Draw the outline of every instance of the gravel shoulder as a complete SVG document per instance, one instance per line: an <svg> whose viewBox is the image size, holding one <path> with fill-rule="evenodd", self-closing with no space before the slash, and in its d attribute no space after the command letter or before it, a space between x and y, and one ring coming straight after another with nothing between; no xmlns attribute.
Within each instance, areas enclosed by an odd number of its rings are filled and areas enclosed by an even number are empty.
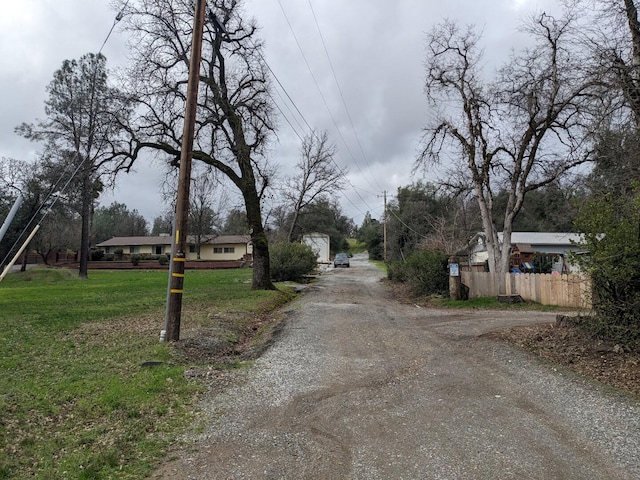
<svg viewBox="0 0 640 480"><path fill-rule="evenodd" d="M640 405L638 398L620 393L561 368L557 368L485 334L506 328L536 325L554 320L556 314L540 312L480 311L452 312L400 304L380 281L382 273L360 256L355 256L349 269L329 269L307 294L286 307L284 325L276 342L227 389L213 391L202 402L205 429L174 450L172 458L151 477L157 479L303 479L487 479L640 478Z"/></svg>

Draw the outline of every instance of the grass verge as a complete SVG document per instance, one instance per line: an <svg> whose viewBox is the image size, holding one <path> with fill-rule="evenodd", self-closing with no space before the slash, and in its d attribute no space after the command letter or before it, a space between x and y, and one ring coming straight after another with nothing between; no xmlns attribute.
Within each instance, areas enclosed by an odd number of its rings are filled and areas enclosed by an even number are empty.
<svg viewBox="0 0 640 480"><path fill-rule="evenodd" d="M114 478L145 478L162 457L167 448L194 421L197 398L204 386L186 379L187 359L170 345L157 342L163 322L167 275L164 271L95 271L84 281L68 270L36 269L24 273L9 275L0 285L0 410L0 478L66 478L91 479ZM241 311L247 316L263 314L283 302L283 292L252 291L250 287L251 270L187 271L183 303L182 330L187 331L213 316Z"/></svg>
<svg viewBox="0 0 640 480"><path fill-rule="evenodd" d="M370 263L374 265L380 269L386 274L388 270L387 262L386 264L384 261L378 260L371 260L370 258L369 263Z"/></svg>
<svg viewBox="0 0 640 480"><path fill-rule="evenodd" d="M473 309L486 309L507 310L562 311L562 307L547 305L543 305L533 302L525 301L511 304L499 302L496 297L483 297L466 300L453 300L449 298L444 298L434 297L429 300L430 303L437 306L448 308Z"/></svg>

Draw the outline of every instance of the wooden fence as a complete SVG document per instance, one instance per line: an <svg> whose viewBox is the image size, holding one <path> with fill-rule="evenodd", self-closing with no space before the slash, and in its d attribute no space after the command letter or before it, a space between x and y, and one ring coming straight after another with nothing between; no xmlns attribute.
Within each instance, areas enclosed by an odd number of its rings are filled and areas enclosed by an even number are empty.
<svg viewBox="0 0 640 480"><path fill-rule="evenodd" d="M592 305L590 281L583 276L572 274L557 275L551 274L495 274L483 272L462 271L461 276L461 282L469 288L469 298L503 295L520 295L523 300L533 301L545 305L555 305L565 307L590 309Z"/></svg>

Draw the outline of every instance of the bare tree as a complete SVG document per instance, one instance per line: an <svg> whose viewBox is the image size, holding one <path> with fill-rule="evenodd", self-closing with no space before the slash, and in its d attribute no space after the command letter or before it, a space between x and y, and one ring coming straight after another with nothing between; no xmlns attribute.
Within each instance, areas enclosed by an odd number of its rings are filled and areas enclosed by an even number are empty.
<svg viewBox="0 0 640 480"><path fill-rule="evenodd" d="M189 235L193 237L197 258L200 259L201 246L207 238L220 232L224 222L223 216L228 207L229 202L226 187L219 177L219 172L214 168L202 162L193 166L191 173L188 224ZM174 218L178 186L178 171L169 164L167 172L162 185L162 195L164 202L170 206L165 214L157 219L159 229L161 224L166 222L167 226L161 227L165 231L171 231Z"/></svg>
<svg viewBox="0 0 640 480"><path fill-rule="evenodd" d="M581 10L580 39L582 46L592 54L599 69L602 80L606 82L608 89L607 93L613 106L618 107L614 111L615 115L611 120L609 128L613 130L629 128L630 123L636 131L640 130L640 22L635 0L592 0L588 2L580 2ZM575 2L578 0L563 0L567 2Z"/></svg>
<svg viewBox="0 0 640 480"><path fill-rule="evenodd" d="M431 231L418 245L428 250L438 251L444 253L448 256L454 255L461 251L466 247L468 240L468 236L464 235L460 235L461 229L457 222L458 218L454 215L453 219L446 218L441 216L433 218L430 222Z"/></svg>
<svg viewBox="0 0 640 480"><path fill-rule="evenodd" d="M204 171L194 176L193 175L191 180L189 212L189 230L194 238L195 246L198 260L200 257L200 252L201 246L207 237L220 232L223 220L223 213L226 209L228 204L228 199L222 184L216 180L215 172L210 172L211 166Z"/></svg>
<svg viewBox="0 0 640 480"><path fill-rule="evenodd" d="M596 90L599 85L583 67L580 60L568 50L571 16L558 20L543 13L534 19L527 31L535 37L535 46L515 56L501 69L493 83L483 79L480 39L472 27L462 31L455 23L446 22L436 27L428 36L427 67L425 93L432 106L445 106L425 129L424 146L415 167L426 167L448 154L456 166L448 179L461 179L457 172L463 171L463 183L449 183L450 187L462 190L471 188L478 202L489 258L489 267L492 272L508 272L513 221L522 207L525 195L554 181L567 171L588 160L587 126L592 122L592 102L600 96ZM503 222L503 237L500 243L494 215L494 197L499 188L508 193ZM456 158L464 162L461 167Z"/></svg>
<svg viewBox="0 0 640 480"><path fill-rule="evenodd" d="M208 2L218 21L205 24L193 158L213 167L228 177L242 194L253 245L254 261L252 289L274 289L270 279L268 242L264 231L260 201L273 173L263 154L273 129L272 108L269 99L267 70L261 52L262 44L256 37L256 24L243 20L240 0L218 0ZM131 90L136 93L140 115L136 122L129 127L131 142L128 151L118 153L123 163L130 167L144 149L152 149L170 154L177 162L180 152L193 16L193 2L188 0L141 0L126 7L126 27L134 37L131 46L134 65L130 73ZM225 26L223 32L215 23Z"/></svg>
<svg viewBox="0 0 640 480"><path fill-rule="evenodd" d="M22 196L23 202L17 212L12 223L8 227L6 234L0 241L0 267L4 268L5 262L9 262L11 254L15 253L13 248L21 246L21 242L30 233L26 228L33 228L30 223L33 216L37 214L43 200L46 196L35 174L35 169L28 162L11 158L1 157L0 162L0 199L5 211L0 212L0 214L8 214L18 196ZM4 215L0 215L0 219L5 220ZM23 262L23 271L26 266Z"/></svg>
<svg viewBox="0 0 640 480"><path fill-rule="evenodd" d="M581 14L584 20L581 30L583 44L591 50L600 68L602 78L608 82L609 93L620 109L622 124L626 124L629 112L636 130L640 129L640 23L638 19L638 11L634 0L595 0L586 4Z"/></svg>
<svg viewBox="0 0 640 480"><path fill-rule="evenodd" d="M60 201L57 195L59 172L53 179L44 168L45 161L35 165L25 161L2 158L0 162L0 190L13 202L15 195L20 194L24 200L9 231L9 235L0 246L0 263L5 257L13 246L18 247L38 223L40 228L30 245L42 258L47 264L50 253L63 249L73 248L77 246L80 236L80 222L78 216L66 202ZM23 271L26 266L26 254L23 263Z"/></svg>
<svg viewBox="0 0 640 480"><path fill-rule="evenodd" d="M334 162L336 151L335 145L329 142L328 135L326 131L319 135L314 130L303 139L300 151L300 161L296 166L298 173L285 181L284 196L292 206L292 214L286 241L291 242L299 217L304 209L322 196L336 192L344 187L345 179L345 171L341 171Z"/></svg>
<svg viewBox="0 0 640 480"><path fill-rule="evenodd" d="M633 0L623 0L625 16L627 20L628 31L629 33L626 51L629 52L626 59L622 52L616 52L614 58L615 72L618 78L618 84L627 102L633 113L637 129L640 129L640 23L638 19L638 10Z"/></svg>
<svg viewBox="0 0 640 480"><path fill-rule="evenodd" d="M57 203L42 223L42 227L34 239L33 243L33 247L40 256L45 264L49 264L49 259L53 253L57 254L60 250L69 248L80 237L81 221L77 213L62 204Z"/></svg>

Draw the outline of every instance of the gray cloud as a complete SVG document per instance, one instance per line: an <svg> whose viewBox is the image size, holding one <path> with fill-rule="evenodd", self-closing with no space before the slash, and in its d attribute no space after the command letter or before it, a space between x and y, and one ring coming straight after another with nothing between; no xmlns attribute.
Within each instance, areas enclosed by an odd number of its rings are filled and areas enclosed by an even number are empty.
<svg viewBox="0 0 640 480"><path fill-rule="evenodd" d="M245 11L261 24L261 35L266 41L265 57L312 127L327 131L339 150L336 161L350 170L349 179L355 189L348 189L340 200L346 213L360 223L365 212L370 211L374 217L382 215L382 190L395 194L396 188L418 179L410 176L422 128L429 114L422 90L424 71L423 62L426 32L444 18L456 19L463 24L473 23L484 28L487 68L494 68L507 58L511 49L520 47L527 39L517 30L524 15L532 10L553 9L556 2L519 0L458 0L454 1L404 0L393 2L378 0L279 0L245 0ZM21 0L4 7L0 22L0 91L4 92L0 115L0 156L28 159L35 157L38 147L16 136L13 130L20 123L42 117L46 86L64 59L78 58L85 53L99 49L114 20L115 14L106 1L66 0ZM155 163L144 161L137 166L137 173L122 179L115 192L105 194L101 200L104 205L119 200L151 219L163 210L159 194L162 169ZM290 171L297 160L299 140L283 118L279 122L278 140L271 148L272 160L281 165L282 175ZM126 58L125 37L116 31L104 48L110 67L123 66ZM311 2L361 146L359 146L335 81L310 8ZM281 10L281 3L329 107L329 114Z"/></svg>

